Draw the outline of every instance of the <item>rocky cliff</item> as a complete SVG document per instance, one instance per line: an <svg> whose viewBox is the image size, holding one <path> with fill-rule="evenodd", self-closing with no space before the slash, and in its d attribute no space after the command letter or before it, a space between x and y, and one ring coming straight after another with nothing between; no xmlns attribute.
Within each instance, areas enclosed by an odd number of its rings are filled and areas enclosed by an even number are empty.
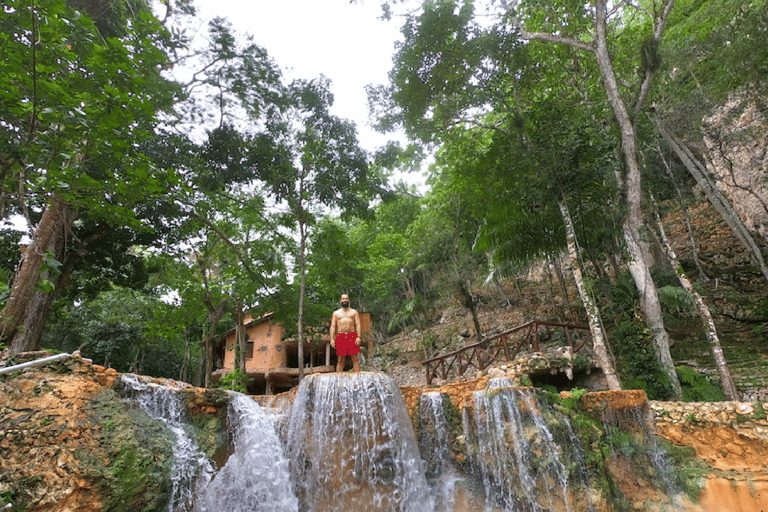
<svg viewBox="0 0 768 512"><path fill-rule="evenodd" d="M0 376L0 499L28 512L138 511L167 510L171 440L161 424L124 398L128 393L122 379L113 371L76 357ZM582 443L601 456L589 458L602 469L591 471L603 481L595 483L597 512L614 512L642 507L648 510L681 510L701 512L759 512L768 500L768 422L764 403L690 403L648 402L642 392L617 393L591 393L570 401L568 407L578 407L582 420ZM190 422L195 424L207 456L218 461L225 460L229 442L223 413L229 396L221 391L195 388L173 381L162 382L184 393ZM670 501L637 462L638 443L627 441L632 431L641 431L648 418L660 436L679 448L670 452L673 471L683 475L694 501ZM474 392L487 386L488 376L476 380L429 390L447 396L459 426L465 410L471 410ZM460 432L453 442L457 464L472 473L472 449ZM418 408L423 388L400 388L417 433L419 429ZM266 404L284 408L290 405L292 394L286 394ZM605 432L620 427L629 433L610 436ZM464 495L461 502L471 511L473 500ZM641 411L623 416L615 411Z"/></svg>
<svg viewBox="0 0 768 512"><path fill-rule="evenodd" d="M162 424L121 398L122 384L114 370L95 365L78 357L73 357L38 368L29 368L10 374L0 375L0 501L12 502L21 510L40 512L83 512L164 510L167 503L170 480L171 441ZM226 440L221 423L222 392L187 387L190 416L204 418L198 423L209 432L207 438L220 440L208 444L211 456Z"/></svg>

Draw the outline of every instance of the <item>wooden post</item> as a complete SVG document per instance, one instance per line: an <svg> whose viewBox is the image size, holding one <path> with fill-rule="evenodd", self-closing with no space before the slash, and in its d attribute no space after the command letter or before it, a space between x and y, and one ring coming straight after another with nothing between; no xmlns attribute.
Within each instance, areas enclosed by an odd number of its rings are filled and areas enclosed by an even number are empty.
<svg viewBox="0 0 768 512"><path fill-rule="evenodd" d="M331 348L330 343L327 343L326 345L325 364L326 366L330 366L331 362Z"/></svg>

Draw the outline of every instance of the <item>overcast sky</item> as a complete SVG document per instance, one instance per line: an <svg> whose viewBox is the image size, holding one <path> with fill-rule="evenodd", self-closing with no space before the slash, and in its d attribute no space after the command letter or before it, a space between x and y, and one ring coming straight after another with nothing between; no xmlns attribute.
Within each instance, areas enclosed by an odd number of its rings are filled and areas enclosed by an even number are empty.
<svg viewBox="0 0 768 512"><path fill-rule="evenodd" d="M394 136L378 135L369 128L367 99L364 87L369 84L385 84L391 66L395 40L400 38L398 20L388 21L379 20L381 9L379 0L360 0L355 3L344 0L194 0L204 27L210 19L219 16L228 18L237 32L252 35L257 43L266 49L288 78L316 78L322 74L331 80L335 101L334 114L357 122L361 143L370 152Z"/></svg>

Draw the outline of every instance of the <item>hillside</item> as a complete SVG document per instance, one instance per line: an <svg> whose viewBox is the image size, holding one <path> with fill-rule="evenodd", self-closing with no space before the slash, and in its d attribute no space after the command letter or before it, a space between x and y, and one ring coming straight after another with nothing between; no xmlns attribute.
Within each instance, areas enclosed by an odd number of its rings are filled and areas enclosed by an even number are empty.
<svg viewBox="0 0 768 512"><path fill-rule="evenodd" d="M739 390L746 401L768 396L768 349L765 324L768 320L766 284L762 275L751 265L739 242L708 203L700 202L689 206L687 213L693 226L701 266L709 280L702 280L693 261L689 234L686 227L685 213L678 209L666 215L664 221L667 234L689 277L694 281L712 310L725 355ZM500 287L479 285L472 289L478 303L478 313L482 329L487 334L500 332L532 320L563 321L584 324L586 320L580 317L582 310L575 287L569 283L568 303L543 268L535 268L523 277L504 281ZM396 334L379 346L375 355L366 362L368 369L385 371L404 386L426 386L426 376L421 362L425 359L424 345L430 341L439 351L427 351L431 357L477 341L470 313L455 300L447 300L433 310L428 328L422 333L414 329ZM717 375L709 344L703 331L700 319L690 310L675 312L666 324L673 344L671 350L676 364L688 366L715 379ZM610 329L610 318L603 318L603 322Z"/></svg>

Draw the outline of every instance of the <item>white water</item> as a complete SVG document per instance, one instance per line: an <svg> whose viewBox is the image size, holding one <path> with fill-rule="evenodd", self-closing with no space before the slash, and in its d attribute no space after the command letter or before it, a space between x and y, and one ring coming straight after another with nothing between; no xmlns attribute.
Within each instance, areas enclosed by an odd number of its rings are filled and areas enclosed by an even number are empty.
<svg viewBox="0 0 768 512"><path fill-rule="evenodd" d="M524 512L536 512L555 509L570 511L571 507L568 491L568 475L563 460L562 447L556 443L541 413L542 404L537 403L529 390L517 389L509 387L496 387L474 393L475 414L474 423L478 446L477 463L481 471L489 508L493 502L507 511Z"/></svg>
<svg viewBox="0 0 768 512"><path fill-rule="evenodd" d="M223 467L217 473L210 468L201 474L196 486L197 490L193 512L216 512L224 510L228 512L297 512L298 500L293 493L289 473L289 463L283 452L275 430L274 419L266 413L262 407L245 395L237 394L229 402L228 419L233 440L233 452Z"/></svg>
<svg viewBox="0 0 768 512"><path fill-rule="evenodd" d="M449 436L447 420L445 416L444 401L448 398L445 394L437 392L428 392L421 395L419 408L420 414L420 436L419 447L424 465L427 469L427 478L432 490L432 494L436 511L454 511L456 482L466 479L456 470L451 458L451 441Z"/></svg>
<svg viewBox="0 0 768 512"><path fill-rule="evenodd" d="M298 389L287 423L286 451L291 463L291 476L301 509L311 512L351 511L358 512L433 512L434 508L420 459L412 426L398 387L392 379L382 374L361 373L313 375L304 378Z"/></svg>
<svg viewBox="0 0 768 512"><path fill-rule="evenodd" d="M154 419L162 421L174 436L173 451L173 461L171 470L172 488L167 511L172 512L184 509L189 503L192 497L192 485L201 467L209 463L200 449L190 427L179 389L152 383L146 383L142 382L134 376L124 375L122 378L128 388L134 391L133 397L147 414Z"/></svg>
<svg viewBox="0 0 768 512"><path fill-rule="evenodd" d="M478 474L477 480L462 474L453 465L451 443L455 432L449 432L443 405L445 394L423 393L420 405L421 442L418 446L398 385L383 374L349 374L312 375L303 379L278 437L274 417L250 398L233 392L227 410L232 453L220 470L201 453L188 420L181 389L142 382L131 376L122 377L138 403L152 417L164 422L174 437L171 497L167 512L337 512L450 512L457 510L520 512L580 512L594 509L589 500L571 498L587 491L583 453L567 419L536 399L535 391L508 387L509 381L493 381L488 389L474 393L474 413L462 410L464 432L476 452L466 452ZM650 440L644 448L632 441L632 451L647 449L652 477L668 480L670 471L648 431ZM639 409L604 419L607 427L646 428Z"/></svg>

